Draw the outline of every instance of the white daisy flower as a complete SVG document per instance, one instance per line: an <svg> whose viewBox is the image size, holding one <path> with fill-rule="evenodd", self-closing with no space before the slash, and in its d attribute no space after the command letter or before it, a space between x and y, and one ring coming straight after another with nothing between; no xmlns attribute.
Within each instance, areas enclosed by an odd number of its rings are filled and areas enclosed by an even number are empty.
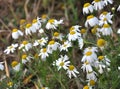
<svg viewBox="0 0 120 89"><path fill-rule="evenodd" d="M17 29L13 29L12 32L12 37L13 39L17 39L21 36L23 36L23 32Z"/></svg>
<svg viewBox="0 0 120 89"><path fill-rule="evenodd" d="M67 72L68 75L71 80L72 74L75 78L76 77L78 76L75 74L79 74L79 73L76 68L72 65L69 65Z"/></svg>
<svg viewBox="0 0 120 89"><path fill-rule="evenodd" d="M46 48L42 48L40 51L39 55L37 55L42 57L40 58L44 61L47 59L45 58L49 56L48 51L48 49Z"/></svg>
<svg viewBox="0 0 120 89"><path fill-rule="evenodd" d="M89 3L85 3L83 9L83 14L93 13L92 12L94 11L94 7Z"/></svg>
<svg viewBox="0 0 120 89"><path fill-rule="evenodd" d="M55 64L58 68L58 71L62 68L66 70L66 68L67 70L70 63L69 59L67 55L64 56L60 55L61 56L57 61L56 59Z"/></svg>
<svg viewBox="0 0 120 89"><path fill-rule="evenodd" d="M80 49L82 49L84 44L83 39L82 38L78 38L78 44Z"/></svg>
<svg viewBox="0 0 120 89"><path fill-rule="evenodd" d="M92 80L96 81L97 79L96 75L97 77L97 73L94 71L87 73L86 77L88 80Z"/></svg>
<svg viewBox="0 0 120 89"><path fill-rule="evenodd" d="M0 62L0 70L2 70L3 72L4 68L3 62Z"/></svg>
<svg viewBox="0 0 120 89"><path fill-rule="evenodd" d="M101 27L100 29L97 25L95 26L91 29L92 34L96 35L97 37L101 37L100 32ZM99 21L99 23L100 23L100 22Z"/></svg>
<svg viewBox="0 0 120 89"><path fill-rule="evenodd" d="M112 35L113 33L112 29L109 24L104 24L102 28L101 27L100 31L102 34L103 35L107 36L108 35Z"/></svg>
<svg viewBox="0 0 120 89"><path fill-rule="evenodd" d="M97 46L102 50L107 46L107 42L103 39L98 39L97 42Z"/></svg>
<svg viewBox="0 0 120 89"><path fill-rule="evenodd" d="M96 10L100 10L104 8L104 1L100 0L95 0L91 3L94 5L94 9Z"/></svg>
<svg viewBox="0 0 120 89"><path fill-rule="evenodd" d="M25 51L29 51L32 47L32 44L27 41L23 41L22 44L21 43L19 49L22 49L25 53Z"/></svg>
<svg viewBox="0 0 120 89"><path fill-rule="evenodd" d="M53 37L53 39L59 39L61 42L63 38L63 36L61 33L55 32L54 32Z"/></svg>
<svg viewBox="0 0 120 89"><path fill-rule="evenodd" d="M44 33L44 29L40 28L42 29L39 29L39 33L42 34Z"/></svg>
<svg viewBox="0 0 120 89"><path fill-rule="evenodd" d="M49 19L46 25L46 29L57 29L57 28L59 24L63 24L63 20L60 20L58 21L54 19L50 19L50 21Z"/></svg>
<svg viewBox="0 0 120 89"><path fill-rule="evenodd" d="M16 71L19 71L20 69L20 63L16 62L18 61L13 61L11 64L12 68Z"/></svg>
<svg viewBox="0 0 120 89"><path fill-rule="evenodd" d="M33 57L29 56L25 54L23 54L22 57L22 63L25 64L27 63L25 62L30 62Z"/></svg>
<svg viewBox="0 0 120 89"><path fill-rule="evenodd" d="M88 73L93 71L92 66L88 63L90 62L85 61L87 62L84 62L84 65L83 63L81 69L85 72L86 71Z"/></svg>
<svg viewBox="0 0 120 89"><path fill-rule="evenodd" d="M96 53L91 51L87 51L82 58L81 62L82 60L82 62L86 62L86 61L90 63L91 65L94 61L98 60L97 57Z"/></svg>
<svg viewBox="0 0 120 89"><path fill-rule="evenodd" d="M41 22L46 22L48 18L49 17L45 14L44 13L41 17Z"/></svg>
<svg viewBox="0 0 120 89"><path fill-rule="evenodd" d="M78 39L80 36L81 38L81 34L73 30L74 31L70 31L68 35L68 40L70 41L74 41Z"/></svg>
<svg viewBox="0 0 120 89"><path fill-rule="evenodd" d="M32 31L32 24L28 23L27 25L26 23L25 34L27 35L31 35Z"/></svg>
<svg viewBox="0 0 120 89"><path fill-rule="evenodd" d="M69 30L71 31L80 32L80 29L78 29L82 26L76 25L74 26L72 26Z"/></svg>
<svg viewBox="0 0 120 89"><path fill-rule="evenodd" d="M84 53L85 55L88 51L97 52L98 52L98 48L96 47L87 47L88 48L85 48Z"/></svg>
<svg viewBox="0 0 120 89"><path fill-rule="evenodd" d="M85 23L85 27L87 27L91 26L92 27L99 24L99 20L97 19L98 18L92 15L88 15L90 16L87 16L87 19Z"/></svg>
<svg viewBox="0 0 120 89"><path fill-rule="evenodd" d="M117 11L119 11L120 13L120 4L117 9Z"/></svg>
<svg viewBox="0 0 120 89"><path fill-rule="evenodd" d="M18 46L18 44L11 44L13 45L6 47L8 48L4 50L4 53L9 54L11 53L9 52L13 53L16 49Z"/></svg>
<svg viewBox="0 0 120 89"><path fill-rule="evenodd" d="M111 4L113 4L113 0L104 0L104 4L106 5Z"/></svg>
<svg viewBox="0 0 120 89"><path fill-rule="evenodd" d="M35 40L34 44L33 42L33 46L37 46L40 45L41 47L45 46L46 42L47 44L48 38L46 37L47 38L42 37L42 38L38 40Z"/></svg>
<svg viewBox="0 0 120 89"><path fill-rule="evenodd" d="M60 51L64 51L62 50L67 51L68 51L68 48L71 47L72 47L72 45L70 41L65 41L60 47Z"/></svg>

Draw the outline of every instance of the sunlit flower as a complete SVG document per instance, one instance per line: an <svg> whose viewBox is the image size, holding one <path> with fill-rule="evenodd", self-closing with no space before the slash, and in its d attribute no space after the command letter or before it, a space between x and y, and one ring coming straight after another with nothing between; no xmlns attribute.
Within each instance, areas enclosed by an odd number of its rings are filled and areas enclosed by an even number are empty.
<svg viewBox="0 0 120 89"><path fill-rule="evenodd" d="M19 71L20 69L20 63L16 62L18 61L13 61L11 64L12 68L16 71Z"/></svg>
<svg viewBox="0 0 120 89"><path fill-rule="evenodd" d="M113 33L112 29L109 24L104 24L102 28L101 27L100 31L102 34L103 35L107 36L108 35L112 35Z"/></svg>
<svg viewBox="0 0 120 89"><path fill-rule="evenodd" d="M86 63L85 61L81 68L84 72L86 71L88 73L93 71L92 67L89 62L86 61Z"/></svg>
<svg viewBox="0 0 120 89"><path fill-rule="evenodd" d="M34 41L33 46L37 46L40 45L41 47L45 46L46 42L47 44L48 38L46 37L47 38L42 37L41 39L35 40L35 43Z"/></svg>
<svg viewBox="0 0 120 89"><path fill-rule="evenodd" d="M64 56L60 55L61 56L57 61L56 59L55 64L58 68L59 71L61 68L62 68L66 70L66 68L67 70L70 63L69 59L67 55Z"/></svg>
<svg viewBox="0 0 120 89"><path fill-rule="evenodd" d="M40 56L43 61L44 61L47 59L45 58L49 56L48 51L48 49L46 48L42 48L40 51L39 55L37 56Z"/></svg>
<svg viewBox="0 0 120 89"><path fill-rule="evenodd" d="M104 0L104 4L106 5L111 4L113 4L113 0Z"/></svg>
<svg viewBox="0 0 120 89"><path fill-rule="evenodd" d="M72 26L69 30L71 31L80 32L80 29L78 29L82 26L76 25L74 26Z"/></svg>
<svg viewBox="0 0 120 89"><path fill-rule="evenodd" d="M72 65L69 65L67 72L68 75L71 80L72 74L75 78L76 77L78 76L75 74L79 74L79 73L76 68Z"/></svg>
<svg viewBox="0 0 120 89"><path fill-rule="evenodd" d="M28 51L32 48L32 44L27 41L23 41L22 44L21 43L19 49L22 49L24 51Z"/></svg>
<svg viewBox="0 0 120 89"><path fill-rule="evenodd" d="M5 51L4 49L4 53L9 54L11 53L9 52L13 53L16 49L18 46L18 44L12 44L10 47L9 45Z"/></svg>
<svg viewBox="0 0 120 89"><path fill-rule="evenodd" d="M23 36L23 32L17 29L13 29L12 32L12 38L14 39L18 39L20 37L18 36Z"/></svg>
<svg viewBox="0 0 120 89"><path fill-rule="evenodd" d="M0 70L4 70L4 67L3 62L0 62Z"/></svg>
<svg viewBox="0 0 120 89"><path fill-rule="evenodd" d="M98 39L97 42L97 46L101 48L101 49L105 49L104 48L106 45L107 44L105 40L103 39Z"/></svg>
<svg viewBox="0 0 120 89"><path fill-rule="evenodd" d="M22 63L25 64L26 62L30 62L33 57L26 55L28 54L23 54L22 57Z"/></svg>
<svg viewBox="0 0 120 89"><path fill-rule="evenodd" d="M27 35L31 35L32 31L32 24L28 23L29 24L26 24L25 34Z"/></svg>
<svg viewBox="0 0 120 89"><path fill-rule="evenodd" d="M44 14L41 16L41 20L43 21L40 22L46 22L48 18L48 16L46 14Z"/></svg>
<svg viewBox="0 0 120 89"><path fill-rule="evenodd" d="M59 24L63 24L63 20L60 20L58 21L54 19L50 19L50 21L49 19L46 25L46 29L57 29L57 28Z"/></svg>
<svg viewBox="0 0 120 89"><path fill-rule="evenodd" d="M94 4L94 9L96 10L100 10L104 8L104 1L100 0L95 0L91 3Z"/></svg>
<svg viewBox="0 0 120 89"><path fill-rule="evenodd" d="M58 39L62 41L63 37L64 36L60 33L56 32L54 32L53 37L53 39Z"/></svg>
<svg viewBox="0 0 120 89"><path fill-rule="evenodd" d="M96 47L87 47L86 49L85 47L84 54L86 54L86 52L90 51L94 52L98 52L98 48Z"/></svg>
<svg viewBox="0 0 120 89"><path fill-rule="evenodd" d="M84 14L87 13L85 14L92 13L94 9L92 5L89 3L85 3L83 9L83 14Z"/></svg>
<svg viewBox="0 0 120 89"><path fill-rule="evenodd" d="M72 45L70 41L65 41L60 47L60 51L65 50L63 51L68 51L68 48L71 47L72 47Z"/></svg>
<svg viewBox="0 0 120 89"><path fill-rule="evenodd" d="M44 29L40 28L42 29L39 29L39 33L42 34L44 33Z"/></svg>
<svg viewBox="0 0 120 89"><path fill-rule="evenodd" d="M110 66L110 61L111 63L110 59L109 59L105 56L99 56L98 59L100 62L108 66Z"/></svg>
<svg viewBox="0 0 120 89"><path fill-rule="evenodd" d="M97 19L98 18L92 15L88 15L90 16L87 16L87 21L86 19L85 25L86 27L91 26L92 27L99 24L99 20Z"/></svg>
<svg viewBox="0 0 120 89"><path fill-rule="evenodd" d="M120 11L120 4L117 9L117 11Z"/></svg>

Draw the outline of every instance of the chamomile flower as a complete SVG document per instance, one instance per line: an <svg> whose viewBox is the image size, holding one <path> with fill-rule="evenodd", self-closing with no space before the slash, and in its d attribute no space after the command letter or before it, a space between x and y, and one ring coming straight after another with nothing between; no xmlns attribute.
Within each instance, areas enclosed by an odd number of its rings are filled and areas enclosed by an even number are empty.
<svg viewBox="0 0 120 89"><path fill-rule="evenodd" d="M106 5L111 4L113 4L113 0L104 0L104 4Z"/></svg>
<svg viewBox="0 0 120 89"><path fill-rule="evenodd" d="M95 86L96 82L95 80L88 80L88 85L91 86Z"/></svg>
<svg viewBox="0 0 120 89"><path fill-rule="evenodd" d="M40 28L42 29L39 29L39 33L42 34L44 33L44 29Z"/></svg>
<svg viewBox="0 0 120 89"><path fill-rule="evenodd" d="M19 49L22 49L24 51L28 51L32 48L32 44L27 41L23 41L20 45Z"/></svg>
<svg viewBox="0 0 120 89"><path fill-rule="evenodd" d="M100 0L95 0L91 3L94 5L94 9L96 10L100 10L104 8L104 1Z"/></svg>
<svg viewBox="0 0 120 89"><path fill-rule="evenodd" d="M78 41L79 48L82 49L84 45L83 39L81 38L79 38Z"/></svg>
<svg viewBox="0 0 120 89"><path fill-rule="evenodd" d="M17 29L13 29L12 32L12 37L13 39L17 39L21 36L23 36L23 32Z"/></svg>
<svg viewBox="0 0 120 89"><path fill-rule="evenodd" d="M96 47L87 47L86 49L85 47L84 54L86 54L86 52L90 51L94 52L98 52L98 48Z"/></svg>
<svg viewBox="0 0 120 89"><path fill-rule="evenodd" d="M103 35L107 36L108 35L112 35L113 33L112 29L109 24L104 24L100 31L102 34Z"/></svg>
<svg viewBox="0 0 120 89"><path fill-rule="evenodd" d="M20 63L16 61L13 61L11 64L12 68L16 71L19 71L20 69Z"/></svg>
<svg viewBox="0 0 120 89"><path fill-rule="evenodd" d="M120 4L117 9L117 11L119 11L120 13Z"/></svg>
<svg viewBox="0 0 120 89"><path fill-rule="evenodd" d="M31 35L32 31L32 24L28 23L27 25L26 23L25 34L27 35Z"/></svg>
<svg viewBox="0 0 120 89"><path fill-rule="evenodd" d="M0 70L2 70L3 72L4 68L3 62L0 62Z"/></svg>
<svg viewBox="0 0 120 89"><path fill-rule="evenodd" d="M79 74L79 73L76 68L72 65L69 65L68 70L67 68L67 73L70 79L71 79L72 75L75 77L76 77L78 76L75 74Z"/></svg>
<svg viewBox="0 0 120 89"><path fill-rule="evenodd" d="M78 29L82 26L76 25L74 26L72 26L69 30L71 31L80 32L80 29Z"/></svg>
<svg viewBox="0 0 120 89"><path fill-rule="evenodd" d="M86 77L88 80L92 80L96 81L97 79L96 75L97 77L97 73L94 71L87 73Z"/></svg>
<svg viewBox="0 0 120 89"><path fill-rule="evenodd" d="M13 53L16 49L18 46L18 44L11 44L11 46L8 46L7 49L4 50L4 53L9 54L11 53L9 52Z"/></svg>
<svg viewBox="0 0 120 89"><path fill-rule="evenodd" d="M97 56L95 52L89 51L87 51L82 58L81 62L82 60L82 62L86 62L86 61L90 63L90 64L97 60Z"/></svg>
<svg viewBox="0 0 120 89"><path fill-rule="evenodd" d="M35 40L35 43L34 41L33 46L37 46L40 45L41 47L45 46L46 42L47 44L48 38L46 37L47 38L42 37L41 39Z"/></svg>
<svg viewBox="0 0 120 89"><path fill-rule="evenodd" d="M87 85L82 88L84 89L90 89L88 85Z"/></svg>
<svg viewBox="0 0 120 89"><path fill-rule="evenodd" d="M54 19L49 19L46 25L46 29L57 29L57 28L59 24L63 24L63 20L60 20L58 21Z"/></svg>
<svg viewBox="0 0 120 89"><path fill-rule="evenodd" d="M91 26L92 27L99 24L99 20L97 19L98 18L92 15L88 15L90 16L87 16L87 19L85 23L85 27L87 27Z"/></svg>
<svg viewBox="0 0 120 89"><path fill-rule="evenodd" d="M83 14L93 13L92 12L94 11L94 7L89 3L85 3L83 9Z"/></svg>
<svg viewBox="0 0 120 89"><path fill-rule="evenodd" d="M40 52L38 56L40 56L43 61L47 60L46 59L47 56L48 58L49 54L47 53L49 53L47 48L42 48L40 51Z"/></svg>
<svg viewBox="0 0 120 89"><path fill-rule="evenodd" d="M23 54L22 57L22 63L25 64L26 62L30 62L33 57L26 55L28 54Z"/></svg>
<svg viewBox="0 0 120 89"><path fill-rule="evenodd" d="M54 32L53 37L53 39L59 39L61 42L63 38L63 36L61 33L55 32Z"/></svg>
<svg viewBox="0 0 120 89"><path fill-rule="evenodd" d="M111 63L110 59L109 59L105 56L99 56L98 59L100 62L107 66L110 66L110 61Z"/></svg>
<svg viewBox="0 0 120 89"><path fill-rule="evenodd" d="M60 51L64 51L62 50L67 51L68 51L68 48L71 47L72 47L72 43L69 41L65 41L60 47Z"/></svg>
<svg viewBox="0 0 120 89"><path fill-rule="evenodd" d="M41 17L41 22L46 22L48 18L49 17L45 14L44 13Z"/></svg>
<svg viewBox="0 0 120 89"><path fill-rule="evenodd" d="M97 42L97 46L100 47L101 50L103 50L107 43L104 39L98 39Z"/></svg>
<svg viewBox="0 0 120 89"><path fill-rule="evenodd" d="M62 68L66 70L66 68L67 70L70 63L69 59L67 55L64 56L60 55L61 56L57 61L56 59L55 64L58 68L58 71Z"/></svg>
<svg viewBox="0 0 120 89"><path fill-rule="evenodd" d="M95 26L91 29L92 34L96 35L97 37L101 37L100 34L100 29L97 25Z"/></svg>
<svg viewBox="0 0 120 89"><path fill-rule="evenodd" d="M81 34L80 33L73 30L74 31L70 31L68 35L68 40L70 41L74 41L77 40L80 36L81 38Z"/></svg>
<svg viewBox="0 0 120 89"><path fill-rule="evenodd" d="M93 71L93 69L89 62L86 61L86 63L85 61L81 68L84 72L86 71L88 73Z"/></svg>

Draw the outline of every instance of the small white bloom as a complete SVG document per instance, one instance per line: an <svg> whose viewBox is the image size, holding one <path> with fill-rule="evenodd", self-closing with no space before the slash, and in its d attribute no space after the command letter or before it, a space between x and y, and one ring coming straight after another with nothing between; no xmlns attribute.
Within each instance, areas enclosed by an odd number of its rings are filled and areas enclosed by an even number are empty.
<svg viewBox="0 0 120 89"><path fill-rule="evenodd" d="M91 72L87 73L87 76L86 76L88 80L92 80L96 81L97 79L96 75L97 77L97 73L94 71Z"/></svg>
<svg viewBox="0 0 120 89"><path fill-rule="evenodd" d="M85 27L87 27L91 26L92 27L99 24L99 20L97 19L98 18L92 15L88 15L90 16L87 16L87 19L85 23Z"/></svg>
<svg viewBox="0 0 120 89"><path fill-rule="evenodd" d="M16 71L19 71L20 69L20 63L16 62L18 61L13 61L11 64L13 69Z"/></svg>
<svg viewBox="0 0 120 89"><path fill-rule="evenodd" d="M46 25L46 29L57 29L57 28L59 24L63 24L63 20L60 20L58 21L54 19L50 19L50 21L49 19Z"/></svg>
<svg viewBox="0 0 120 89"><path fill-rule="evenodd" d="M18 39L20 37L18 36L23 36L23 32L17 29L13 29L12 32L12 38L14 39Z"/></svg>
<svg viewBox="0 0 120 89"><path fill-rule="evenodd" d="M39 33L42 34L44 33L44 31L41 27L41 29L39 29Z"/></svg>
<svg viewBox="0 0 120 89"><path fill-rule="evenodd" d="M72 47L72 45L70 41L65 41L60 47L60 51L65 50L63 51L68 51L68 48L71 47Z"/></svg>
<svg viewBox="0 0 120 89"><path fill-rule="evenodd" d="M100 10L104 8L104 1L100 0L95 0L91 3L94 5L95 10Z"/></svg>
<svg viewBox="0 0 120 89"><path fill-rule="evenodd" d="M69 30L71 31L80 32L80 29L78 29L82 26L76 25L74 26L72 26Z"/></svg>
<svg viewBox="0 0 120 89"><path fill-rule="evenodd" d="M74 41L81 37L81 33L77 32L73 30L69 32L68 37L69 42L70 41Z"/></svg>
<svg viewBox="0 0 120 89"><path fill-rule="evenodd" d="M104 4L106 5L111 4L113 4L113 0L104 0Z"/></svg>
<svg viewBox="0 0 120 89"><path fill-rule="evenodd" d="M47 59L45 58L49 56L48 51L48 49L46 48L42 48L40 51L39 55L37 55L42 57L40 58L44 61Z"/></svg>
<svg viewBox="0 0 120 89"><path fill-rule="evenodd" d="M22 57L22 63L25 64L26 62L30 62L33 57L29 56L25 54L23 54Z"/></svg>
<svg viewBox="0 0 120 89"><path fill-rule="evenodd" d="M41 22L45 23L47 21L48 17L46 14L43 14L41 17Z"/></svg>
<svg viewBox="0 0 120 89"><path fill-rule="evenodd" d="M89 3L85 3L83 9L83 14L93 13L92 12L94 11L94 7Z"/></svg>
<svg viewBox="0 0 120 89"><path fill-rule="evenodd" d="M63 34L56 32L54 32L53 37L53 39L59 39L61 42L63 38Z"/></svg>
<svg viewBox="0 0 120 89"><path fill-rule="evenodd" d="M78 44L80 49L82 49L84 44L83 39L82 38L78 38Z"/></svg>
<svg viewBox="0 0 120 89"><path fill-rule="evenodd" d="M31 35L32 31L32 24L28 23L27 25L26 23L25 34L27 35Z"/></svg>
<svg viewBox="0 0 120 89"><path fill-rule="evenodd" d="M119 11L120 13L120 4L117 9L117 11Z"/></svg>
<svg viewBox="0 0 120 89"><path fill-rule="evenodd" d="M68 75L71 80L72 74L75 78L76 77L78 76L75 74L79 74L79 73L76 68L72 65L69 65L67 72Z"/></svg>
<svg viewBox="0 0 120 89"><path fill-rule="evenodd" d="M69 59L67 55L64 56L60 55L61 56L57 61L56 59L55 64L58 68L58 71L62 68L66 70L66 68L67 70L70 62Z"/></svg>
<svg viewBox="0 0 120 89"><path fill-rule="evenodd" d="M3 62L0 62L0 70L2 70L3 72L4 68Z"/></svg>
<svg viewBox="0 0 120 89"><path fill-rule="evenodd" d="M18 46L18 44L12 44L10 47L9 45L5 51L4 49L4 53L9 54L11 53L9 52L13 53L16 49Z"/></svg>
<svg viewBox="0 0 120 89"><path fill-rule="evenodd" d="M32 48L32 44L27 41L23 41L22 44L21 43L19 49L22 49L24 51L28 51Z"/></svg>
<svg viewBox="0 0 120 89"><path fill-rule="evenodd" d="M84 54L86 54L86 52L90 51L94 52L98 52L98 48L96 47L87 47L86 49L85 47Z"/></svg>

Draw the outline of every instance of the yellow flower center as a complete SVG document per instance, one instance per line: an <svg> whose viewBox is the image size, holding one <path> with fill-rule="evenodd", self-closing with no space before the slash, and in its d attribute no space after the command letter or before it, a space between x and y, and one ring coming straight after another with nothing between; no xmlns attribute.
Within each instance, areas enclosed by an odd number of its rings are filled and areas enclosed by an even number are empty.
<svg viewBox="0 0 120 89"><path fill-rule="evenodd" d="M94 16L93 15L89 15L88 17L87 15L87 20L94 18Z"/></svg>
<svg viewBox="0 0 120 89"><path fill-rule="evenodd" d="M98 39L97 44L98 48L99 47L105 46L106 42L104 39Z"/></svg>
<svg viewBox="0 0 120 89"><path fill-rule="evenodd" d="M17 29L13 29L12 32L17 32L19 30Z"/></svg>
<svg viewBox="0 0 120 89"><path fill-rule="evenodd" d="M87 61L84 63L87 65L90 63Z"/></svg>
<svg viewBox="0 0 120 89"><path fill-rule="evenodd" d="M14 86L13 85L13 82L9 82L6 84L10 87Z"/></svg>
<svg viewBox="0 0 120 89"><path fill-rule="evenodd" d="M41 39L37 41L39 42L40 43L44 40Z"/></svg>
<svg viewBox="0 0 120 89"><path fill-rule="evenodd" d="M108 12L105 11L101 14L106 15L107 15Z"/></svg>
<svg viewBox="0 0 120 89"><path fill-rule="evenodd" d="M92 34L96 34L98 26L96 26L91 30Z"/></svg>
<svg viewBox="0 0 120 89"><path fill-rule="evenodd" d="M87 53L84 55L89 56L93 53L91 51L87 51L89 52L85 52Z"/></svg>
<svg viewBox="0 0 120 89"><path fill-rule="evenodd" d="M64 62L62 62L61 61L60 66L63 66L64 64Z"/></svg>
<svg viewBox="0 0 120 89"><path fill-rule="evenodd" d="M43 89L45 89L45 87L40 88Z"/></svg>
<svg viewBox="0 0 120 89"><path fill-rule="evenodd" d="M14 47L12 46L7 47L10 49L11 49Z"/></svg>
<svg viewBox="0 0 120 89"><path fill-rule="evenodd" d="M95 81L94 80L90 80L90 85L93 86L95 85Z"/></svg>
<svg viewBox="0 0 120 89"><path fill-rule="evenodd" d="M87 84L86 87L85 85L83 89L89 89L89 86Z"/></svg>
<svg viewBox="0 0 120 89"><path fill-rule="evenodd" d="M100 2L102 0L93 0L96 2Z"/></svg>
<svg viewBox="0 0 120 89"><path fill-rule="evenodd" d="M25 45L29 43L27 41L23 41L22 44Z"/></svg>
<svg viewBox="0 0 120 89"><path fill-rule="evenodd" d="M21 19L20 21L20 25L24 24L26 21L25 19Z"/></svg>
<svg viewBox="0 0 120 89"><path fill-rule="evenodd" d="M68 45L66 44L62 45L65 47Z"/></svg>
<svg viewBox="0 0 120 89"><path fill-rule="evenodd" d="M48 20L49 23L52 24L54 23L54 19L52 19Z"/></svg>
<svg viewBox="0 0 120 89"><path fill-rule="evenodd" d="M37 53L34 55L35 60L36 59L40 58L39 57Z"/></svg>
<svg viewBox="0 0 120 89"><path fill-rule="evenodd" d="M80 30L81 34L87 33L86 32L86 30L84 29L82 29Z"/></svg>
<svg viewBox="0 0 120 89"><path fill-rule="evenodd" d="M59 35L58 31L57 33L56 31L54 34L55 37L58 37Z"/></svg>
<svg viewBox="0 0 120 89"><path fill-rule="evenodd" d="M69 68L70 71L73 71L75 67L72 65L70 65Z"/></svg>
<svg viewBox="0 0 120 89"><path fill-rule="evenodd" d="M32 25L30 23L26 25L26 28L30 28Z"/></svg>
<svg viewBox="0 0 120 89"><path fill-rule="evenodd" d="M33 19L32 23L36 23L37 21L37 19Z"/></svg>
<svg viewBox="0 0 120 89"><path fill-rule="evenodd" d="M46 19L47 17L46 13L45 15L44 13L42 16L42 19Z"/></svg>
<svg viewBox="0 0 120 89"><path fill-rule="evenodd" d="M51 45L55 44L55 41L53 40L49 42L49 45Z"/></svg>
<svg viewBox="0 0 120 89"><path fill-rule="evenodd" d="M90 6L90 3L86 3L85 2L84 7L86 7Z"/></svg>
<svg viewBox="0 0 120 89"><path fill-rule="evenodd" d="M109 24L105 24L104 23L103 28L109 28L111 26Z"/></svg>
<svg viewBox="0 0 120 89"><path fill-rule="evenodd" d="M107 18L104 18L103 21L107 21Z"/></svg>
<svg viewBox="0 0 120 89"><path fill-rule="evenodd" d="M103 60L104 58L104 56L99 56L98 58L99 60Z"/></svg>
<svg viewBox="0 0 120 89"><path fill-rule="evenodd" d="M23 56L22 54L22 59L26 59L27 57L27 55L25 53Z"/></svg>
<svg viewBox="0 0 120 89"><path fill-rule="evenodd" d="M70 34L73 35L75 34L75 31L70 31Z"/></svg>
<svg viewBox="0 0 120 89"><path fill-rule="evenodd" d="M17 61L13 61L11 65L13 66L11 67L14 67L19 64L18 63Z"/></svg>
<svg viewBox="0 0 120 89"><path fill-rule="evenodd" d="M45 48L44 47L42 51L43 53L47 52L47 49Z"/></svg>
<svg viewBox="0 0 120 89"><path fill-rule="evenodd" d="M74 27L73 26L68 30L73 31L74 29Z"/></svg>

